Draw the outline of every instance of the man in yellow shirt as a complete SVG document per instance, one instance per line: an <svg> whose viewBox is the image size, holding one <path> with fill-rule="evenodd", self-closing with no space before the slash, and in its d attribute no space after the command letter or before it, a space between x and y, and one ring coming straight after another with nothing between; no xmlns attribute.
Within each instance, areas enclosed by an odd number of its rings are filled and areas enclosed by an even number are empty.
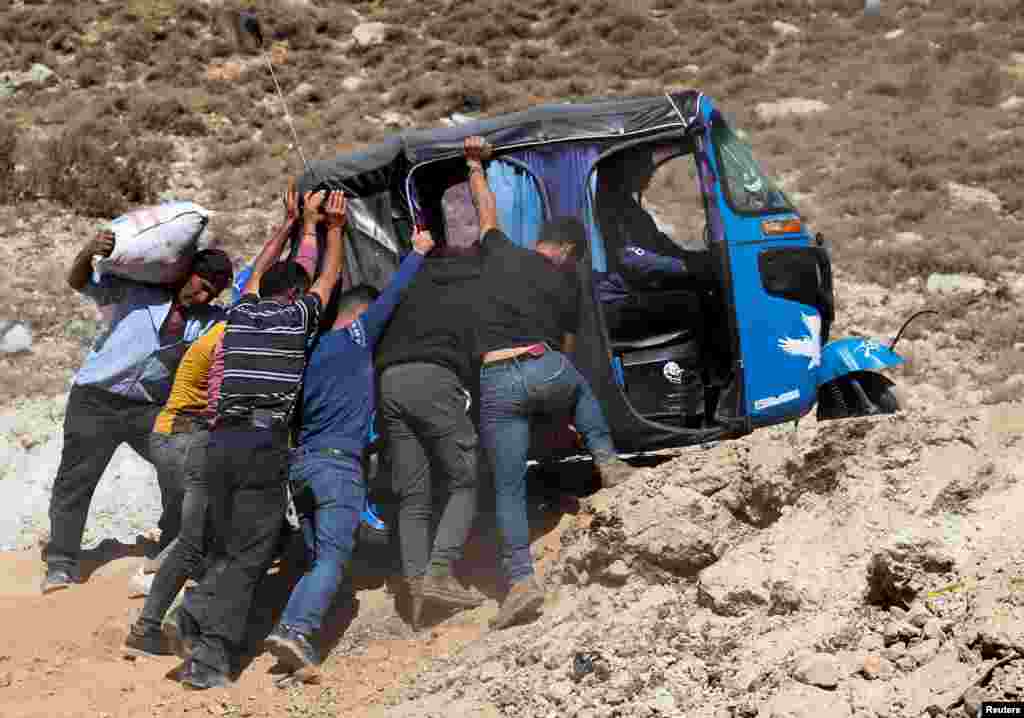
<svg viewBox="0 0 1024 718"><path fill-rule="evenodd" d="M191 345L178 368L169 399L155 421L150 440L151 455L164 470L178 477L184 491L181 511L182 519L179 534L159 557L160 564L139 618L131 628L125 642L125 650L130 653L168 654L170 647L161 632L161 621L189 577L199 579L202 570L211 528L208 515L210 493L204 477L210 423L216 414L217 375L211 370L227 324L222 321Z"/></svg>

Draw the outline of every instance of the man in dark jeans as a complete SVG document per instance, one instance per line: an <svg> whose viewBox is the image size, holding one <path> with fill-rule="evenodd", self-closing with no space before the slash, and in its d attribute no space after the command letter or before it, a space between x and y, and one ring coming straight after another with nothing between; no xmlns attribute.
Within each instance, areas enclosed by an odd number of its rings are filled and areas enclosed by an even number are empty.
<svg viewBox="0 0 1024 718"><path fill-rule="evenodd" d="M345 198L334 192L327 201L327 241L322 273L309 289L310 277L300 265L292 261L277 263L288 236L287 226L268 241L254 263L253 272L238 303L229 310L223 343L223 378L219 392L216 421L210 435L206 472L215 491L213 503L218 531L223 537L224 553L209 567L199 585L187 594L177 617L178 631L189 657L181 681L198 690L227 684L234 650L242 644L255 588L271 562L284 519L289 424L310 349L318 330L322 310L337 281L341 260L341 233L345 220ZM318 193L305 195L305 234L315 234L315 220L322 199Z"/></svg>
<svg viewBox="0 0 1024 718"><path fill-rule="evenodd" d="M461 555L477 512L477 434L469 414L469 388L476 384L472 345L475 315L468 303L475 296L480 267L477 257L429 259L410 287L405 301L397 310L379 346L376 365L381 374L381 429L391 462L392 486L399 498L398 517L402 572L409 592L412 625L418 628L424 603L435 603L448 610L478 606L485 600L482 594L462 587L452 575L452 567ZM430 532L433 515L433 493L446 485L449 496L432 542Z"/></svg>
<svg viewBox="0 0 1024 718"><path fill-rule="evenodd" d="M125 442L142 456L150 459L150 435L155 417L168 398L175 371L188 347L223 317L223 308L209 305L233 279L230 259L220 250L204 250L195 255L189 277L178 287L145 285L109 275L93 276L92 260L95 255L109 256L115 247L113 234L101 234L84 248L75 259L66 279L72 288L95 301L110 324L98 339L75 378L68 400L64 423L64 446L50 501L51 536L46 551L46 571L41 587L43 594L69 587L80 579L78 558L91 499L106 468L118 446ZM163 509L159 525L161 550L178 535L183 488L158 467Z"/></svg>
<svg viewBox="0 0 1024 718"><path fill-rule="evenodd" d="M573 351L578 323L578 291L572 274L562 270L585 244L585 229L574 218L560 218L544 225L534 251L514 245L498 228L495 197L488 186L482 163L491 153L482 137L470 137L464 142L470 185L482 235L483 272L475 311L477 315L476 348L482 359L480 422L481 443L495 482L497 523L502 540L504 569L511 588L491 626L501 629L539 611L545 596L536 580L530 551L525 482L532 420L537 416L570 410L606 487L617 485L630 477L633 469L617 458L607 421L590 385L566 356Z"/></svg>
<svg viewBox="0 0 1024 718"><path fill-rule="evenodd" d="M223 320L192 345L179 366L169 400L154 423L151 447L155 460L181 475L185 493L182 505L182 526L178 536L165 552L140 616L131 628L125 642L125 650L130 654L166 655L178 647L175 623L167 613L188 578L201 579L214 535L209 513L211 487L206 484L212 477L205 471L210 426L216 418L216 410L223 373L223 340L226 324ZM315 233L316 214L310 214L311 231L304 234L295 258L311 275L315 269L318 251ZM299 216L298 196L291 182L285 200L286 217L282 230L286 232ZM161 626L170 636L166 639L161 630Z"/></svg>
<svg viewBox="0 0 1024 718"><path fill-rule="evenodd" d="M379 296L371 286L360 286L343 293L339 300L338 313L332 329L321 334L314 347L304 377L301 427L289 471L290 484L311 564L294 589L276 627L267 638L267 648L286 667L307 682L315 679L321 659L312 641L335 598L354 547L354 536L366 498L366 485L362 473L362 461L368 441L375 400L374 348L395 307L434 244L428 232L418 232L413 238L413 250L404 259L388 287Z"/></svg>

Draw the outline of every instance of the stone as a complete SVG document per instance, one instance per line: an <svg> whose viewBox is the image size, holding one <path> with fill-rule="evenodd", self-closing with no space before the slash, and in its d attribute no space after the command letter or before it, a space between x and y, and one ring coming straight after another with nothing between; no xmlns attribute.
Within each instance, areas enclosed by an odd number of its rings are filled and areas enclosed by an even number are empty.
<svg viewBox="0 0 1024 718"><path fill-rule="evenodd" d="M907 649L905 642L899 641L887 647L880 652L882 655L892 661L894 661L906 654Z"/></svg>
<svg viewBox="0 0 1024 718"><path fill-rule="evenodd" d="M696 74L700 72L700 67L694 64L688 64L684 66L683 70L688 73L692 74Z"/></svg>
<svg viewBox="0 0 1024 718"><path fill-rule="evenodd" d="M506 673L504 667L500 661L489 661L481 666L479 670L479 680L484 683L504 677Z"/></svg>
<svg viewBox="0 0 1024 718"><path fill-rule="evenodd" d="M849 686L850 699L854 710L864 710L879 716L888 716L894 696L893 687L888 683L857 678L850 681Z"/></svg>
<svg viewBox="0 0 1024 718"><path fill-rule="evenodd" d="M296 100L303 101L308 101L316 99L318 96L318 91L316 87L310 83L306 82L302 82L293 90L292 95Z"/></svg>
<svg viewBox="0 0 1024 718"><path fill-rule="evenodd" d="M940 640L944 638L943 623L939 618L930 618L925 624L922 630L923 636L927 639L938 639Z"/></svg>
<svg viewBox="0 0 1024 718"><path fill-rule="evenodd" d="M365 84L365 80L361 76L346 76L342 81L342 85L343 89L349 92L353 92L357 91Z"/></svg>
<svg viewBox="0 0 1024 718"><path fill-rule="evenodd" d="M779 35L785 37L800 34L801 30L796 26L790 23L777 20L772 22L772 29Z"/></svg>
<svg viewBox="0 0 1024 718"><path fill-rule="evenodd" d="M862 650L842 650L836 652L834 655L839 667L841 679L860 673L863 668L865 658L867 654Z"/></svg>
<svg viewBox="0 0 1024 718"><path fill-rule="evenodd" d="M560 704L564 702L572 696L574 692L574 685L568 681L555 682L547 688L545 694L548 698Z"/></svg>
<svg viewBox="0 0 1024 718"><path fill-rule="evenodd" d="M1024 106L1024 98L1014 95L999 104L1000 109L1008 111L1015 110Z"/></svg>
<svg viewBox="0 0 1024 718"><path fill-rule="evenodd" d="M784 688L769 701L763 714L771 718L849 718L853 715L851 708L844 696L837 692L799 684L793 684Z"/></svg>
<svg viewBox="0 0 1024 718"><path fill-rule="evenodd" d="M884 35L885 39L892 40L902 37L905 33L904 29L899 28L888 32Z"/></svg>
<svg viewBox="0 0 1024 718"><path fill-rule="evenodd" d="M366 47L378 45L386 42L394 26L381 22L369 22L357 25L352 32L353 37L360 46Z"/></svg>
<svg viewBox="0 0 1024 718"><path fill-rule="evenodd" d="M902 537L894 540L871 557L867 570L867 599L868 603L888 605L901 603L909 604L919 595L934 574L944 574L952 571L955 561L946 545L934 538L926 537Z"/></svg>
<svg viewBox="0 0 1024 718"><path fill-rule="evenodd" d="M904 232L898 232L893 236L893 240L901 244L907 245L916 244L923 241L924 237L920 233L908 231Z"/></svg>
<svg viewBox="0 0 1024 718"><path fill-rule="evenodd" d="M923 629L927 622L933 618L932 614L928 610L922 602L915 602L907 613L906 620L909 624L919 629Z"/></svg>
<svg viewBox="0 0 1024 718"><path fill-rule="evenodd" d="M799 662L794 672L794 677L803 683L824 688L833 688L838 685L841 673L841 666L835 657L829 654L820 653L808 656Z"/></svg>
<svg viewBox="0 0 1024 718"><path fill-rule="evenodd" d="M800 98L789 98L776 101L758 103L755 107L755 111L761 119L767 121L780 119L790 116L802 116L826 111L830 109L829 105L819 100Z"/></svg>
<svg viewBox="0 0 1024 718"><path fill-rule="evenodd" d="M891 661L884 657L876 654L870 654L864 658L862 672L867 679L874 679L885 680L892 677L896 671Z"/></svg>
<svg viewBox="0 0 1024 718"><path fill-rule="evenodd" d="M951 274L933 273L928 277L926 289L929 293L946 295L962 293L976 295L984 293L988 286L987 282L980 277L966 274Z"/></svg>
<svg viewBox="0 0 1024 718"><path fill-rule="evenodd" d="M33 344L33 338L31 330L27 324L8 320L0 320L0 354L16 354L30 351Z"/></svg>
<svg viewBox="0 0 1024 718"><path fill-rule="evenodd" d="M894 644L901 641L905 641L920 635L920 630L907 621L891 621L886 624L883 633L886 645Z"/></svg>
<svg viewBox="0 0 1024 718"><path fill-rule="evenodd" d="M884 636L874 632L869 632L864 635L858 643L858 647L863 650L870 651L878 651L884 647Z"/></svg>
<svg viewBox="0 0 1024 718"><path fill-rule="evenodd" d="M984 188L974 187L953 182L948 182L946 186L951 199L955 205L962 207L968 207L980 205L988 206L991 210L998 213L1002 211L1002 203L998 195Z"/></svg>
<svg viewBox="0 0 1024 718"><path fill-rule="evenodd" d="M977 675L976 668L960 662L957 649L949 644L938 656L926 665L903 677L896 686L897 691L903 695L904 708L900 715L917 716L933 705L950 706L961 696Z"/></svg>
<svg viewBox="0 0 1024 718"><path fill-rule="evenodd" d="M939 639L932 638L924 641L908 650L908 655L914 659L920 666L929 663L937 654L941 646Z"/></svg>
<svg viewBox="0 0 1024 718"><path fill-rule="evenodd" d="M907 654L895 659L895 663L896 667L905 672L911 672L918 666L917 662L911 655Z"/></svg>
<svg viewBox="0 0 1024 718"><path fill-rule="evenodd" d="M619 584L625 583L629 579L632 574L632 569L625 561L618 559L611 564L603 573L603 576L611 582Z"/></svg>
<svg viewBox="0 0 1024 718"><path fill-rule="evenodd" d="M667 485L653 495L645 491L643 482L629 482L611 491L603 492L591 498L590 505L595 517L589 529L583 532L563 553L567 575L577 576L576 582L581 583L584 573L592 579L599 578L618 561L623 561L634 574L645 564L683 576L694 576L702 569L720 559L732 538L740 533L741 527L729 511L717 502L688 487ZM714 601L722 598L732 590L735 577L723 576L723 585L712 579L708 588ZM625 569L618 565L611 575L624 575Z"/></svg>

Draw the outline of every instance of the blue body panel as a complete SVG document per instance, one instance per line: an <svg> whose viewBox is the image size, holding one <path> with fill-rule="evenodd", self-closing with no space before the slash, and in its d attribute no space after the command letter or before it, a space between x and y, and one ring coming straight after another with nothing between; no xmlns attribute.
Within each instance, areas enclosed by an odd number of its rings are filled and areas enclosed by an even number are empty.
<svg viewBox="0 0 1024 718"><path fill-rule="evenodd" d="M818 372L818 385L822 385L838 377L858 371L880 371L903 363L904 359L878 340L852 337L834 341L826 345L822 353L821 366Z"/></svg>
<svg viewBox="0 0 1024 718"><path fill-rule="evenodd" d="M791 212L762 215L746 215L737 213L728 205L721 184L723 180L717 157L710 151L707 157L717 179L710 197L711 212L719 216L709 218L713 234L717 231L717 223L728 247L729 269L732 276L732 303L735 308L740 354L742 361L744 408L752 426L774 424L801 416L812 408L817 398L817 371L820 365L821 317L815 308L768 294L762 285L758 257L762 250L786 246L809 246L812 240L804 234L767 238L763 236L761 227L763 220L793 217ZM715 108L705 96L700 104L705 127L710 128ZM710 129L706 129L705 138L708 148L713 146Z"/></svg>

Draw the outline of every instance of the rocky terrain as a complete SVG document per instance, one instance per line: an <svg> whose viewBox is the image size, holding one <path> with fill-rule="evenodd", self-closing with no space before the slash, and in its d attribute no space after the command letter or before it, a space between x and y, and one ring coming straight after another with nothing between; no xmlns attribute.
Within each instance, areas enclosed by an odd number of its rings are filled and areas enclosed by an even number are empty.
<svg viewBox="0 0 1024 718"><path fill-rule="evenodd" d="M273 661L255 649L288 591L288 567L269 576L253 616L254 649L236 685L204 694L185 693L173 679L176 659L125 661L117 649L137 602L127 594L159 507L151 468L124 448L101 481L87 531L89 583L45 598L36 596L49 487L59 458L64 395L97 326L95 311L62 282L67 263L98 224L133 204L170 196L193 199L215 211L215 238L241 263L255 252L277 212L278 186L299 164L264 62L223 12L243 5L202 0L13 1L0 9L0 154L0 626L0 711L5 716L417 716L630 718L636 716L880 717L972 716L980 700L1024 700L1024 560L1021 519L1024 418L1024 225L1024 5L1018 0L917 0L885 3L876 18L852 0L520 2L259 0L243 4L257 12L307 155L323 157L405 127L445 123L453 113L506 111L543 101L694 86L707 92L748 132L755 151L833 248L838 305L835 335L890 337L905 316L928 306L941 312L911 328L899 349L910 361L893 373L906 410L895 416L818 424L813 417L732 442L661 453L628 485L576 499L540 491L533 502L534 548L550 598L539 622L493 634L485 628L495 602L415 634L399 619L382 580L362 576L336 610L320 685L279 685ZM494 574L493 535L485 515L465 568L485 588Z"/></svg>

